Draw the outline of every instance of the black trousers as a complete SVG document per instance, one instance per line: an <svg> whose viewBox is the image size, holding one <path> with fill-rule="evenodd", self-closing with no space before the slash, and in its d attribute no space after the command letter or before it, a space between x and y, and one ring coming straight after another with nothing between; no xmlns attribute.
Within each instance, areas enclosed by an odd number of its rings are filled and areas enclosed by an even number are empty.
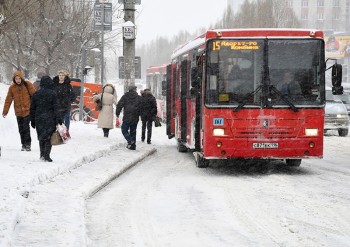
<svg viewBox="0 0 350 247"><path fill-rule="evenodd" d="M146 121L142 121L142 134L141 138L143 142L145 139L146 126L147 128L147 141L149 142L151 141L152 133L152 125L153 121L151 120L144 120Z"/></svg>
<svg viewBox="0 0 350 247"><path fill-rule="evenodd" d="M18 129L20 134L21 142L22 145L26 145L30 146L31 144L30 126L30 117L29 115L25 117L17 117Z"/></svg>
<svg viewBox="0 0 350 247"><path fill-rule="evenodd" d="M109 130L111 129L107 128L101 128L103 129L104 137L108 137L109 133Z"/></svg>

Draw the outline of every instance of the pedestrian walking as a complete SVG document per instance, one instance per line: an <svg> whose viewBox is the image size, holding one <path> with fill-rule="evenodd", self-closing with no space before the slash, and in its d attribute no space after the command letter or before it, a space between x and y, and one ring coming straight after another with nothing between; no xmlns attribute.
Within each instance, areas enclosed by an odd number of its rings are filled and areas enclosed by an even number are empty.
<svg viewBox="0 0 350 247"><path fill-rule="evenodd" d="M34 88L35 86L36 91L39 90L40 86L40 81L43 75L44 77L45 73L43 70L38 70L37 75L37 77L34 83L33 84Z"/></svg>
<svg viewBox="0 0 350 247"><path fill-rule="evenodd" d="M106 84L103 88L101 93L93 96L93 100L95 103L100 102L102 102L102 108L99 112L98 119L98 128L102 128L104 135L104 137L108 138L110 129L114 129L113 120L113 105L117 105L117 96L116 91L113 85L111 84Z"/></svg>
<svg viewBox="0 0 350 247"><path fill-rule="evenodd" d="M128 91L121 98L117 105L116 109L116 113L117 119L123 109L123 119L121 129L123 135L127 142L127 148L131 150L136 150L136 131L142 105L142 96L138 95L136 86L129 86Z"/></svg>
<svg viewBox="0 0 350 247"><path fill-rule="evenodd" d="M18 128L21 140L22 147L21 150L31 151L31 147L30 122L30 110L31 98L35 92L35 89L33 85L29 80L25 80L22 71L15 71L13 74L13 80L8 90L3 109L2 115L5 119L9 111L12 102L14 102L14 109L17 120Z"/></svg>
<svg viewBox="0 0 350 247"><path fill-rule="evenodd" d="M142 93L142 108L141 112L142 130L141 141L143 142L145 141L146 133L146 127L147 129L147 144L151 144L152 130L152 125L153 121L157 114L157 105L156 100L152 93L150 89L144 89Z"/></svg>
<svg viewBox="0 0 350 247"><path fill-rule="evenodd" d="M54 84L52 79L48 76L42 76L40 83L40 89L33 95L30 108L31 126L36 129L37 135L39 141L40 153L40 159L44 161L51 162L53 161L50 156L52 146L50 139L52 135L56 130L56 124L62 124L62 120L59 115L57 110L58 106L57 101L57 94L54 88Z"/></svg>
<svg viewBox="0 0 350 247"><path fill-rule="evenodd" d="M57 109L60 120L65 123L65 124L68 130L69 129L70 121L66 119L66 115L70 112L71 103L75 100L75 95L73 91L73 89L70 83L71 81L69 77L67 72L63 70L60 70L58 74L58 75L53 78L54 88L56 92L57 96Z"/></svg>

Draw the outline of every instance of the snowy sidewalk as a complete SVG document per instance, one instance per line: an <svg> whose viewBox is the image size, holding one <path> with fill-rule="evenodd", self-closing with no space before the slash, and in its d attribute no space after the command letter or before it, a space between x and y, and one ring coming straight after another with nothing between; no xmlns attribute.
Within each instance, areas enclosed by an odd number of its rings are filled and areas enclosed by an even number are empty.
<svg viewBox="0 0 350 247"><path fill-rule="evenodd" d="M119 128L111 130L109 138L104 138L102 131L93 124L85 124L81 122L72 122L70 131L73 138L66 144L52 147L51 157L55 161L50 163L39 160L39 147L35 130L31 128L32 144L32 152L20 151L20 141L15 117L9 114L6 119L0 118L0 145L2 149L0 160L0 193L1 197L0 206L0 246L19 246L12 245L13 233L19 222L24 224L20 232L27 227L26 223L34 219L33 224L28 228L38 229L46 226L39 223L40 217L44 217L41 212L34 209L32 202L37 203L41 200L48 203L54 203L55 207L50 208L50 204L40 204L40 211L57 210L57 215L61 214L57 208L57 201L45 201L44 189L54 185L53 181L59 181L70 174L87 172L95 167L94 178L82 177L83 181L78 180L70 185L63 182L62 188L65 192L60 204L62 208L66 208L67 212L59 220L55 219L59 231L65 223L71 223L71 220L63 217L71 215L69 210L78 210L70 217L83 217L84 203L83 199L91 194L96 189L141 158L153 151L152 145L139 144L136 151L132 151L125 148L125 141ZM112 155L113 152L115 163L100 163L107 156ZM73 238L56 233L65 241L72 242ZM49 246L39 243L33 246ZM84 227L84 222L80 222L80 228ZM77 230L75 239L79 238ZM73 244L69 246L85 246ZM138 141L140 132L138 128ZM38 232L39 236L44 233ZM54 190L59 194L62 192ZM56 227L53 223L52 228Z"/></svg>
<svg viewBox="0 0 350 247"><path fill-rule="evenodd" d="M87 241L85 229L85 200L129 168L138 162L156 151L152 146L144 146L140 150L132 151L128 150L125 152L125 146L121 145L109 154L71 172L58 177L47 184L36 186L29 196L26 206L25 214L16 230L17 236L14 236L13 246L87 246Z"/></svg>

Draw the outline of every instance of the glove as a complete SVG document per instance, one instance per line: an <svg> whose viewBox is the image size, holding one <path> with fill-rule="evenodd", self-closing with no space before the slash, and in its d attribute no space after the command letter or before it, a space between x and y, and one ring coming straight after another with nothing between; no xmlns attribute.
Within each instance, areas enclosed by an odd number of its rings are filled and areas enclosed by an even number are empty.
<svg viewBox="0 0 350 247"><path fill-rule="evenodd" d="M35 122L33 121L31 121L31 125L33 129L34 128L35 130L36 125L35 127Z"/></svg>
<svg viewBox="0 0 350 247"><path fill-rule="evenodd" d="M120 127L120 122L119 118L116 118L116 122L115 125L116 127Z"/></svg>

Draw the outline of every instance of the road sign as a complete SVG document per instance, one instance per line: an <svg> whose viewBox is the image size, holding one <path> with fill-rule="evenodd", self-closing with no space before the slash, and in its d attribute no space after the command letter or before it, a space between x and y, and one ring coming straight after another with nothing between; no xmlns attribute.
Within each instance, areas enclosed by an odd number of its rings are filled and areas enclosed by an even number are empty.
<svg viewBox="0 0 350 247"><path fill-rule="evenodd" d="M94 31L111 31L112 29L112 3L102 3L104 4L99 3L95 3L94 8ZM104 20L102 23L102 19L104 15ZM104 8L102 10L102 4Z"/></svg>
<svg viewBox="0 0 350 247"><path fill-rule="evenodd" d="M141 79L141 57L137 56L136 56L134 60L135 72L135 79ZM118 58L119 72L119 79L126 79L125 76L125 64L124 57L122 56Z"/></svg>
<svg viewBox="0 0 350 247"><path fill-rule="evenodd" d="M118 3L122 4L129 3L139 4L140 5L141 4L141 0L118 0Z"/></svg>

